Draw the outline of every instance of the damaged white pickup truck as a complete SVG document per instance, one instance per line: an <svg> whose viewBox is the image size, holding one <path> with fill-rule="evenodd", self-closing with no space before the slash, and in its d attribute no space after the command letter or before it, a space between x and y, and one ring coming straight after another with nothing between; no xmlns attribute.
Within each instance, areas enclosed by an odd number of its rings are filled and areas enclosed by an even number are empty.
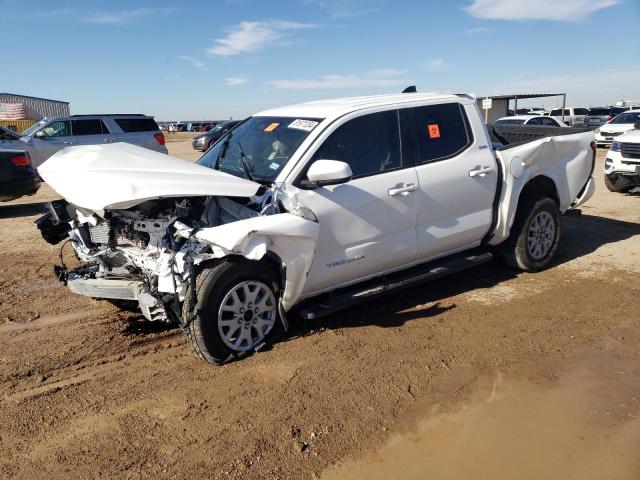
<svg viewBox="0 0 640 480"><path fill-rule="evenodd" d="M55 245L67 237L83 265L78 268L55 267L60 280L76 293L121 302L136 302L148 320L180 323L195 353L205 361L218 364L248 354L272 339L276 331L287 328L291 311L310 319L368 299L373 295L477 265L500 253L511 266L530 272L544 268L552 261L560 238L560 214L585 202L594 192L593 170L595 155L592 133L557 128L557 134L494 149L495 139L508 143L495 127L489 134L473 99L464 95L408 93L304 103L262 112L247 119L208 150L196 164L126 144L70 147L56 154L39 168L40 176L65 199L51 203L50 212L37 222L44 238Z"/></svg>

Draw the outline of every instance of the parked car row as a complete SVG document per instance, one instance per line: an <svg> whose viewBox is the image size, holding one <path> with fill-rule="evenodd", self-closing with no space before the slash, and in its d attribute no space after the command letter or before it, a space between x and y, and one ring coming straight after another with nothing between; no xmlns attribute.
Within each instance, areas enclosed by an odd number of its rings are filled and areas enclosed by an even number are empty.
<svg viewBox="0 0 640 480"><path fill-rule="evenodd" d="M161 130L172 132L205 132L210 130L214 128L214 127L221 122L192 122L190 123L179 122L175 123L164 124L160 126Z"/></svg>

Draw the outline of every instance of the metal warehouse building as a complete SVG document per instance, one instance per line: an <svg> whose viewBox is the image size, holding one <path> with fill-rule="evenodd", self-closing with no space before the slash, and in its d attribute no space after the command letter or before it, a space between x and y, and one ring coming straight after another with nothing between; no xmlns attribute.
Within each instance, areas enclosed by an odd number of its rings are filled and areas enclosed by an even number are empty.
<svg viewBox="0 0 640 480"><path fill-rule="evenodd" d="M55 100L29 96L20 95L8 93L0 93L0 104L23 104L25 111L25 118L31 120L40 120L46 117L66 116L70 114L69 106L69 102Z"/></svg>

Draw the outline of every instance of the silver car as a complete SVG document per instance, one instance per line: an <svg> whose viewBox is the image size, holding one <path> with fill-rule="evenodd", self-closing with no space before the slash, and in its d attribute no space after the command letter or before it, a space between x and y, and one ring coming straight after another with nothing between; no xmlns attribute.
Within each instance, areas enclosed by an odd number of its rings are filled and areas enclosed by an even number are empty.
<svg viewBox="0 0 640 480"><path fill-rule="evenodd" d="M42 120L20 134L19 138L13 142L15 146L28 151L35 167L41 164L56 152L68 146L81 145L95 145L118 142L130 143L162 153L168 153L165 144L165 137L152 117L138 114L110 115L75 115Z"/></svg>

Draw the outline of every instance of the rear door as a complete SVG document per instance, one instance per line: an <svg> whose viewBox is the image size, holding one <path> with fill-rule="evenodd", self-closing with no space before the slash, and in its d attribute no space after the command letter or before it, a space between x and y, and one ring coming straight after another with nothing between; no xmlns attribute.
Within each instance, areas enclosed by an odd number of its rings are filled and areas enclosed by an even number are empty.
<svg viewBox="0 0 640 480"><path fill-rule="evenodd" d="M68 146L72 146L76 144L76 138L72 135L71 122L67 120L63 121L55 121L48 124L38 131L44 133L44 136L40 138L34 135L31 140L33 146L29 150L34 167L37 167L58 151Z"/></svg>
<svg viewBox="0 0 640 480"><path fill-rule="evenodd" d="M110 133L107 127L101 119L79 119L77 120L72 120L72 131L77 141L77 145L97 145L107 143L111 143L115 141L115 136Z"/></svg>
<svg viewBox="0 0 640 480"><path fill-rule="evenodd" d="M496 192L498 177L497 163L489 146L480 115L475 105L464 105L457 102L415 107L407 128L412 128L417 148L414 154L419 187L417 192L418 208L417 233L417 255L419 260L426 260L478 246L491 227L493 215L492 208Z"/></svg>
<svg viewBox="0 0 640 480"><path fill-rule="evenodd" d="M387 271L400 268L415 261L416 245L415 227L417 216L416 190L418 181L413 166L404 161L401 151L398 111L394 109L356 116L348 120L319 141L320 145L306 165L320 159L337 160L348 163L353 171L353 179L347 183L308 190L300 190L298 201L317 216L320 228L314 259L304 293L316 292Z"/></svg>
<svg viewBox="0 0 640 480"><path fill-rule="evenodd" d="M164 136L153 118L147 117L113 117L112 120L119 130L117 134L118 141L129 143L153 150L163 153L168 153L164 143Z"/></svg>

